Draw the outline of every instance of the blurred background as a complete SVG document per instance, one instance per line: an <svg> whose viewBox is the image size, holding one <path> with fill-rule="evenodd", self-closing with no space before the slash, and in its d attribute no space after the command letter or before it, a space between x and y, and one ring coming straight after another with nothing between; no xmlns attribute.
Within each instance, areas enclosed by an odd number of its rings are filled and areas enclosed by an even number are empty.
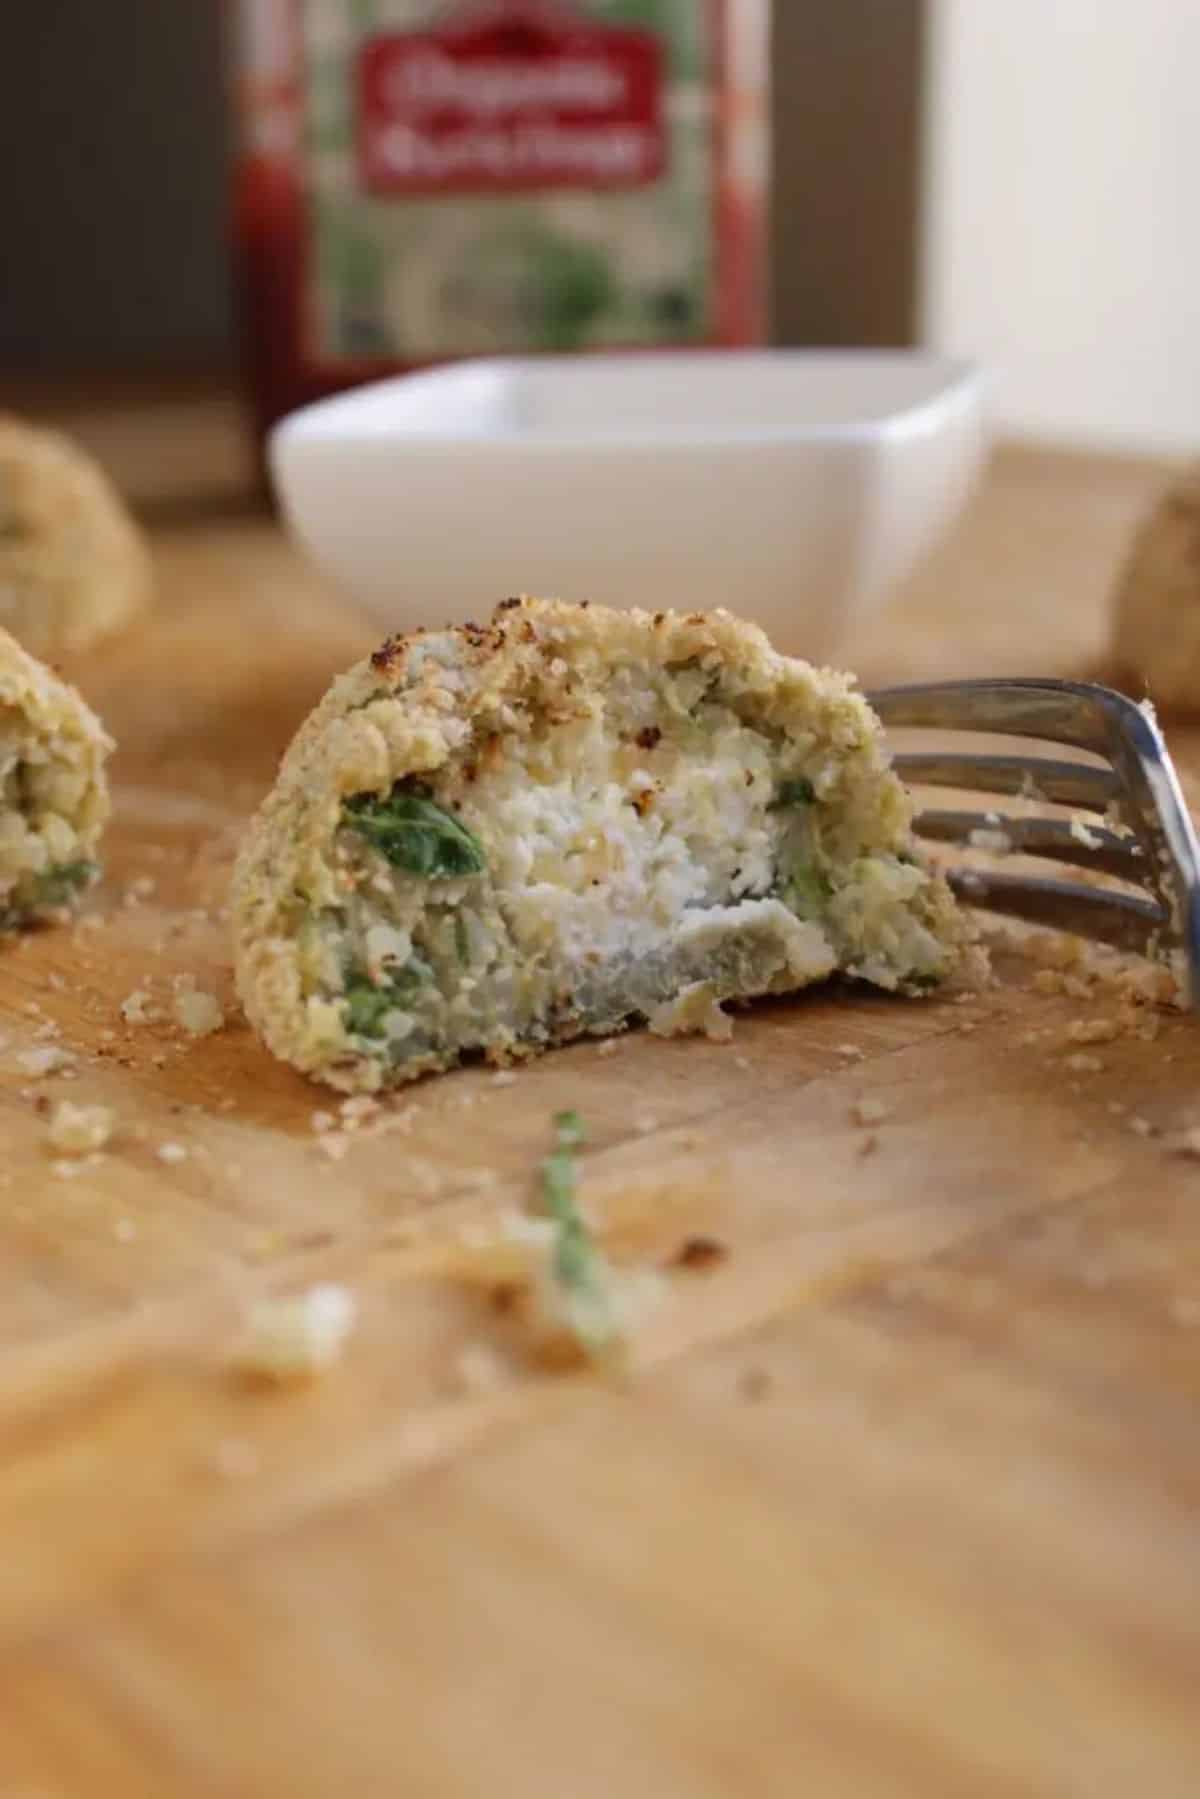
<svg viewBox="0 0 1200 1799"><path fill-rule="evenodd" d="M1200 438L1200 240L1194 226L1194 169L1200 165L1200 111L1194 104L1194 72L1200 65L1200 7L1183 0L837 0L780 0L773 23L772 336L782 344L928 344L981 357L994 368L993 413L1009 433L1115 446L1169 449ZM0 305L0 377L10 389L34 379L227 375L236 364L238 333L231 300L227 165L230 129L222 64L220 0L51 0L8 9L0 74L0 198L7 227Z"/></svg>

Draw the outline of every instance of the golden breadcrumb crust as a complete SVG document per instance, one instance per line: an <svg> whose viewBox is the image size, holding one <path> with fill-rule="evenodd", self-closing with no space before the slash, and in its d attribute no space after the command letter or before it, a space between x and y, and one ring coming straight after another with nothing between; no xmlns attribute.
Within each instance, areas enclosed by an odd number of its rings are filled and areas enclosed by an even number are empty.
<svg viewBox="0 0 1200 1799"><path fill-rule="evenodd" d="M111 482L90 455L64 435L0 413L0 624L36 656L78 655L121 629L149 605L153 589L151 559L143 536Z"/></svg>

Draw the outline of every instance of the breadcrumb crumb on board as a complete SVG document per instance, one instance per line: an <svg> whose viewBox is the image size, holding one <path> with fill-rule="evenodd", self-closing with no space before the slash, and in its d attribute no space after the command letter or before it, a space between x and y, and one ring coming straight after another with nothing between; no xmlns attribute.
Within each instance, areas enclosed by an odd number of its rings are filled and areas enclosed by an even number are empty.
<svg viewBox="0 0 1200 1799"><path fill-rule="evenodd" d="M891 1116L891 1107L879 1099L867 1097L859 1100L852 1106L852 1116L855 1123L861 1126L870 1126L880 1123Z"/></svg>
<svg viewBox="0 0 1200 1799"><path fill-rule="evenodd" d="M47 1142L60 1155L83 1156L103 1148L110 1141L116 1126L116 1113L112 1108L99 1104L79 1105L65 1099L58 1102L50 1118L47 1128Z"/></svg>
<svg viewBox="0 0 1200 1799"><path fill-rule="evenodd" d="M233 1356L234 1371L242 1377L281 1385L311 1379L323 1373L339 1360L358 1319L358 1303L346 1287L330 1283L315 1285L299 1295L267 1298L254 1305L248 1314L244 1335Z"/></svg>
<svg viewBox="0 0 1200 1799"><path fill-rule="evenodd" d="M173 1010L176 1021L189 1036L199 1038L214 1034L222 1029L225 1023L224 1012L215 995L205 990L197 989L188 977L181 977L173 999Z"/></svg>

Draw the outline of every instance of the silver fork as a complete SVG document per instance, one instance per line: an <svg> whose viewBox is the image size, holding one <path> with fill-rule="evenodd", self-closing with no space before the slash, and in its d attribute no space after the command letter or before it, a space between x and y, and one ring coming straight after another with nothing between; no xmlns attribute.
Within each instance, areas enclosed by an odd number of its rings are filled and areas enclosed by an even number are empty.
<svg viewBox="0 0 1200 1799"><path fill-rule="evenodd" d="M928 810L918 814L914 827L920 835L939 842L967 844L973 832L1003 831L1013 852L1106 873L1143 889L1136 895L1071 882L966 868L948 870L951 884L966 903L1169 960L1192 1007L1200 1007L1200 848L1164 738L1152 716L1124 695L1094 684L1024 679L957 681L889 688L867 695L886 727L978 732L1039 739L1098 754L1105 766L1024 754L898 753L893 764L906 784L1030 797L1096 815L1097 824L1039 815L998 817L994 811Z"/></svg>

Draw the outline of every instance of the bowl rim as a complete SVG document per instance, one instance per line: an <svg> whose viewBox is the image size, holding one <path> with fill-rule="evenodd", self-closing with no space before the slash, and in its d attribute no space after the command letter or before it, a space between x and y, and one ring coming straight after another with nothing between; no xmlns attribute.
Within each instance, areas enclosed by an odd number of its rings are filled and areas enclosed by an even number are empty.
<svg viewBox="0 0 1200 1799"><path fill-rule="evenodd" d="M277 480L296 445L321 446L328 454L353 449L357 455L388 455L452 451L457 455L630 457L639 454L679 457L716 451L824 445L871 445L933 434L947 421L979 408L985 373L977 362L922 348L681 350L623 350L564 356L506 356L462 358L360 385L296 409L277 423L268 434L268 456ZM927 370L934 378L929 390L910 403L865 419L816 421L791 425L584 435L577 433L509 429L469 430L354 429L354 414L388 390L441 384L471 373L513 377L531 368L544 376L548 365L643 367L655 363L677 365L684 358L700 369L711 360L771 363L907 364Z"/></svg>

